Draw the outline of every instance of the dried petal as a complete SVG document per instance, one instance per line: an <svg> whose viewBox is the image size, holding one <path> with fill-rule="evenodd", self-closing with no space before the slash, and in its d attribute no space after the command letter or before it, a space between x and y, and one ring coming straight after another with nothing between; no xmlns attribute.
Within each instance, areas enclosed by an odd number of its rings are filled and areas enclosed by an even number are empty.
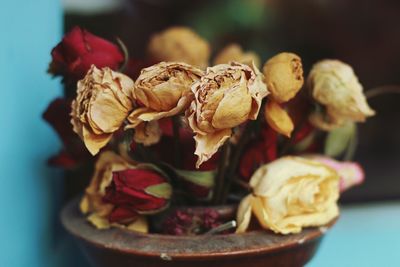
<svg viewBox="0 0 400 267"><path fill-rule="evenodd" d="M137 143L141 143L145 146L149 146L158 143L161 137L161 131L157 121L152 121L148 122L144 122L138 125L135 129L134 137L134 141Z"/></svg>
<svg viewBox="0 0 400 267"><path fill-rule="evenodd" d="M265 109L264 114L265 118L268 123L275 131L288 137L290 137L292 132L294 128L294 126L293 122L286 111L279 104L272 100L269 100L265 106Z"/></svg>

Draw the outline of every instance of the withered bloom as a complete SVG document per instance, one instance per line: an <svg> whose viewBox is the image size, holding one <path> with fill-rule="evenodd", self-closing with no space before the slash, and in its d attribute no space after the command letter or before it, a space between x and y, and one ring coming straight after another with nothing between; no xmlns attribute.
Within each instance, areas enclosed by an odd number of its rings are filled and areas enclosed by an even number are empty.
<svg viewBox="0 0 400 267"><path fill-rule="evenodd" d="M299 233L303 227L316 226L321 226L326 224L339 215L337 202L339 195L339 177L336 171L326 165L316 161L298 157L283 157L261 167L254 173L250 181L250 185L253 190L253 193L244 198L240 203L237 215L238 226L237 233L245 232L249 225L252 212L256 216L262 228L269 229L279 234Z"/></svg>
<svg viewBox="0 0 400 267"><path fill-rule="evenodd" d="M162 62L142 70L140 75L136 81L133 93L133 98L137 101L140 106L131 113L128 118L129 123L127 128L137 128L140 130L144 126L138 127L140 124L158 120L165 117L173 116L184 111L189 105L193 98L193 94L190 89L191 85L196 81L205 73L201 70L184 63L168 62Z"/></svg>
<svg viewBox="0 0 400 267"><path fill-rule="evenodd" d="M304 82L302 65L300 57L295 54L285 52L276 55L270 59L264 64L263 71L265 77L265 81L271 94L270 94L268 102L265 107L265 117L269 125L277 132L289 137L294 128L294 125L292 120L284 108L280 104L285 103L295 97L298 92L302 87Z"/></svg>
<svg viewBox="0 0 400 267"><path fill-rule="evenodd" d="M256 67L251 68L243 64L232 62L229 64L223 64L208 68L205 75L191 87L195 97L186 115L189 124L195 135L196 147L195 154L199 157L195 167L199 167L203 162L207 161L232 134L232 128L248 120L255 120L259 112L262 100L268 93L267 87L262 81L263 77Z"/></svg>
<svg viewBox="0 0 400 267"><path fill-rule="evenodd" d="M203 39L189 28L185 27L171 27L160 33L153 35L149 42L148 49L149 56L154 60L159 61L169 61L182 62L202 68L207 67L210 54L210 47L206 40Z"/></svg>
<svg viewBox="0 0 400 267"><path fill-rule="evenodd" d="M94 155L103 147L108 143L112 136L112 134L120 128L130 112L133 109L132 94L134 83L130 78L120 73L112 71L110 68L97 69L93 64L84 78L78 82L78 86L76 99L72 103L71 122L73 126L73 130L81 137L90 153Z"/></svg>
<svg viewBox="0 0 400 267"><path fill-rule="evenodd" d="M307 82L308 87L314 100L320 104L325 108L325 112L315 113L310 116L310 120L313 125L323 130L331 130L335 128L343 126L346 122L364 122L366 118L374 115L375 111L370 108L363 93L363 88L353 70L350 66L338 60L323 60L314 65L309 75Z"/></svg>
<svg viewBox="0 0 400 267"><path fill-rule="evenodd" d="M252 51L243 51L239 44L230 44L222 49L216 56L214 60L214 65L221 64L226 64L232 61L233 61L245 64L250 66L254 63L255 66L260 67L260 59L258 55L254 52Z"/></svg>

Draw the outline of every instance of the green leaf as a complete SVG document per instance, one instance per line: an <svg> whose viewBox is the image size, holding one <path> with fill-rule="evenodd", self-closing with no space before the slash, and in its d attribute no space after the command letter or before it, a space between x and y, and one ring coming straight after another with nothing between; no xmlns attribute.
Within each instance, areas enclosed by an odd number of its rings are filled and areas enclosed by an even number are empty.
<svg viewBox="0 0 400 267"><path fill-rule="evenodd" d="M175 169L175 171L181 178L198 185L208 188L214 187L214 183L215 171L193 171L181 170Z"/></svg>
<svg viewBox="0 0 400 267"><path fill-rule="evenodd" d="M168 183L160 183L162 184L153 185L146 188L145 191L146 193L156 197L167 199L168 199L171 197L172 193L172 188L170 184Z"/></svg>
<svg viewBox="0 0 400 267"><path fill-rule="evenodd" d="M350 143L350 142L356 133L356 128L355 123L350 122L343 126L343 127L335 129L329 132L329 133L325 141L324 153L328 156L333 157L335 157L341 155L347 148Z"/></svg>

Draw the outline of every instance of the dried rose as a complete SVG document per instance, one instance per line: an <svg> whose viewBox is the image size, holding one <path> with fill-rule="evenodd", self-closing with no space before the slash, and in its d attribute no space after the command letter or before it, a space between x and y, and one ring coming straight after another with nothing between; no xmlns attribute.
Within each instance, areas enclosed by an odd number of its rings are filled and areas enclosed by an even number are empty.
<svg viewBox="0 0 400 267"><path fill-rule="evenodd" d="M167 207L172 193L172 188L163 174L145 165L138 165L133 168L113 172L112 182L106 189L106 194L103 199L106 203L112 203L115 207L109 217L110 221L113 222L119 219L125 220L130 218L121 218L121 216L115 216L114 212L118 212L118 209L129 211L133 214L154 214L159 212Z"/></svg>
<svg viewBox="0 0 400 267"><path fill-rule="evenodd" d="M203 75L203 71L184 63L167 62L163 62L144 69L142 71L135 83L135 87L133 91L133 96L141 106L131 113L128 118L129 124L126 128L135 128L144 122L155 121L165 117L173 116L184 111L189 105L193 98L193 95L190 89L191 85Z"/></svg>
<svg viewBox="0 0 400 267"><path fill-rule="evenodd" d="M75 27L64 36L62 40L51 52L52 60L49 67L49 72L55 75L60 75L64 77L66 81L73 83L83 78L93 64L99 68L108 67L114 70L118 68L123 61L124 58L122 53L116 45L89 32L78 27Z"/></svg>
<svg viewBox="0 0 400 267"><path fill-rule="evenodd" d="M78 165L83 164L92 157L74 131L70 121L71 105L71 101L64 98L57 98L50 103L43 115L43 119L50 124L55 131L57 133L63 144L63 148L58 154L51 157L48 161L50 165L67 169L72 169L77 167Z"/></svg>
<svg viewBox="0 0 400 267"><path fill-rule="evenodd" d="M99 228L108 228L113 225L121 227L126 227L131 230L142 231L147 231L147 226L144 218L141 214L157 213L168 205L172 190L163 173L153 166L136 164L135 162L129 161L110 151L101 153L95 167L95 172L90 184L85 191L85 195L81 201L80 208L83 213L89 215L88 220L94 225Z"/></svg>
<svg viewBox="0 0 400 267"><path fill-rule="evenodd" d="M160 33L153 35L149 42L148 49L149 56L154 60L159 61L171 61L182 62L202 68L207 67L210 54L210 47L206 40L203 39L189 28L183 27L172 27Z"/></svg>
<svg viewBox="0 0 400 267"><path fill-rule="evenodd" d="M110 184L112 182L113 172L133 168L135 164L134 162L129 162L111 151L106 151L101 153L95 165L95 171L89 185L85 190L85 194L80 203L80 209L84 215L85 214L89 215L88 220L98 228L109 228L110 225L107 219L114 208L113 204L106 203L102 200L106 193L106 189ZM136 219L137 215L136 213L132 219Z"/></svg>
<svg viewBox="0 0 400 267"><path fill-rule="evenodd" d="M363 89L352 69L349 65L337 60L323 60L314 65L308 77L307 82L308 87L315 101L322 105L325 109L325 113L314 113L310 115L310 120L313 125L323 130L331 130L342 126L347 122L364 122L366 118L374 115L375 111L370 108L363 93Z"/></svg>
<svg viewBox="0 0 400 267"><path fill-rule="evenodd" d="M133 104L131 96L134 84L130 78L120 73L115 72L108 68L98 69L93 65L84 78L78 82L78 87L76 99L72 103L71 122L73 126L73 130L81 137L90 153L94 155L109 142L114 132L120 128L130 112L133 108Z"/></svg>
<svg viewBox="0 0 400 267"><path fill-rule="evenodd" d="M285 52L276 55L267 61L264 65L263 69L263 73L265 77L265 82L268 88L271 93L270 97L272 97L275 101L279 103L283 103L288 101L294 97L301 88L304 82L302 65L301 58L293 53L289 53Z"/></svg>
<svg viewBox="0 0 400 267"><path fill-rule="evenodd" d="M260 59L257 54L252 51L250 51L244 52L240 46L241 45L235 44L230 44L222 49L216 56L214 60L214 65L222 64L226 64L232 61L233 61L245 64L250 66L254 63L255 66L260 67Z"/></svg>
<svg viewBox="0 0 400 267"><path fill-rule="evenodd" d="M191 87L195 97L186 115L189 125L195 134L196 147L195 154L199 157L195 167L198 167L210 158L227 139L231 136L233 128L248 120L255 120L259 112L262 100L268 93L267 87L262 81L263 77L256 67L253 69L246 65L233 62L229 64L223 64L208 68L205 75Z"/></svg>
<svg viewBox="0 0 400 267"><path fill-rule="evenodd" d="M333 219L338 216L339 212L337 202L339 195L339 176L333 169L321 163L307 159L298 157L283 157L263 166L256 171L250 181L250 185L253 189L253 193L242 200L239 207L237 215L238 226L237 233L245 232L249 225L252 211L254 213L262 227L281 234L299 233L303 227L316 226L321 226L328 223Z"/></svg>
<svg viewBox="0 0 400 267"><path fill-rule="evenodd" d="M354 186L361 184L365 180L365 176L364 172L362 168L358 163L354 162L347 162L349 161L341 162L336 160L332 158L321 155L312 155L306 157L319 162L320 162L336 170L339 175L340 179L340 191L343 192Z"/></svg>

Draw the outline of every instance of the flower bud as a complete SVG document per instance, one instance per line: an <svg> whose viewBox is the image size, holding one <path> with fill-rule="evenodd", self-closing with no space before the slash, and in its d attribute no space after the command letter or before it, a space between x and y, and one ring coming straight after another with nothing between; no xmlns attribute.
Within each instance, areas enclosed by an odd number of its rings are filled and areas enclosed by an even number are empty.
<svg viewBox="0 0 400 267"><path fill-rule="evenodd" d="M375 111L370 108L363 93L363 89L352 69L349 65L337 60L323 60L314 65L308 77L307 82L308 87L314 100L325 108L324 112L313 113L310 117L310 121L314 126L324 130L331 130L342 126L348 122L364 122L366 118L374 115Z"/></svg>
<svg viewBox="0 0 400 267"><path fill-rule="evenodd" d="M294 97L301 88L304 82L302 65L301 58L293 53L289 53L285 52L276 55L267 61L264 65L263 69L263 73L265 77L265 82L268 88L271 93L271 97L278 103L283 103L288 101Z"/></svg>

